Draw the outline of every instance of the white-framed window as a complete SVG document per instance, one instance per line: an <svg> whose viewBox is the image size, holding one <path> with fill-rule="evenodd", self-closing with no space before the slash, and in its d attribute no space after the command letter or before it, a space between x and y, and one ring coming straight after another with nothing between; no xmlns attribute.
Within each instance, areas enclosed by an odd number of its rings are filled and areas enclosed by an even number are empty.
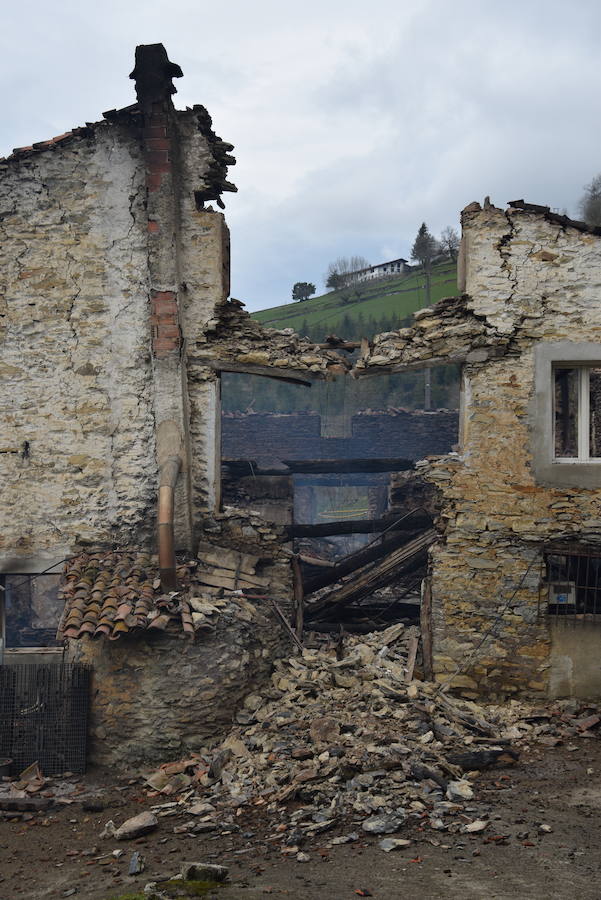
<svg viewBox="0 0 601 900"><path fill-rule="evenodd" d="M557 362L552 366L553 382L553 460L560 463L588 463L601 462L601 365L570 365Z"/></svg>
<svg viewBox="0 0 601 900"><path fill-rule="evenodd" d="M543 342L535 346L534 390L529 408L529 416L532 438L531 450L533 471L537 482L553 486L601 489L601 390L601 342Z"/></svg>

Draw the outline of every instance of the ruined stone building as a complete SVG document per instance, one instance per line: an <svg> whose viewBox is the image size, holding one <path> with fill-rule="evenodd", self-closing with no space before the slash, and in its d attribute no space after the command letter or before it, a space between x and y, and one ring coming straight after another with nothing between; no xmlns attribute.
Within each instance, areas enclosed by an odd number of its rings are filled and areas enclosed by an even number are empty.
<svg viewBox="0 0 601 900"><path fill-rule="evenodd" d="M569 693L601 690L598 572L601 555L601 390L600 231L519 202L504 210L472 203L463 213L461 295L416 313L414 326L364 342L357 360L334 345L317 345L288 331L265 331L229 295L229 244L220 195L234 186L226 180L232 147L216 135L204 106L175 110L173 80L182 74L160 45L138 47L133 73L138 102L54 139L16 150L0 163L0 401L3 426L0 441L0 571L4 579L2 627L22 608L19 634L49 633L60 615L58 651L93 664L92 738L96 759L110 759L117 739L122 759L157 757L195 747L230 721L239 702L289 640L283 622L293 607L292 549L279 529L255 512L221 504L220 373L252 373L308 385L317 379L360 378L452 360L463 367L459 449L418 464L419 478L437 488L438 512L426 583L425 662L433 677L469 694Z"/></svg>

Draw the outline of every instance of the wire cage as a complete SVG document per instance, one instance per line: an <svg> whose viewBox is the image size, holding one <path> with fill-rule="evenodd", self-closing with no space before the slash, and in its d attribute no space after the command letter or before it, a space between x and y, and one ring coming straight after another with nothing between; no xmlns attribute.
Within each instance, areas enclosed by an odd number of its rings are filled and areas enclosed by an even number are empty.
<svg viewBox="0 0 601 900"><path fill-rule="evenodd" d="M0 665L0 756L12 759L11 774L17 774L32 763L38 763L44 775L57 775L68 771L79 774L85 772L86 760L87 727L91 673L91 667L84 664L63 663L57 664L23 663Z"/></svg>

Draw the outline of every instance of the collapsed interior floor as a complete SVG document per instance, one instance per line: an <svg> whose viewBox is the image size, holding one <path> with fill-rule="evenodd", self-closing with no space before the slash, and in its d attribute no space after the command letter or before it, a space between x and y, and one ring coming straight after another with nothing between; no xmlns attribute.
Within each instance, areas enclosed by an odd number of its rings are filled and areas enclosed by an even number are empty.
<svg viewBox="0 0 601 900"><path fill-rule="evenodd" d="M422 584L426 574L428 548L436 536L432 526L439 510L435 488L420 477L418 462L430 455L450 452L458 441L459 376L455 366L438 366L431 369L358 381L346 376L310 387L274 383L266 378L224 374L222 378L222 503L251 509L282 529L283 537L294 552L297 569L295 595L302 598L304 631L368 633L399 621L408 625L419 622Z"/></svg>

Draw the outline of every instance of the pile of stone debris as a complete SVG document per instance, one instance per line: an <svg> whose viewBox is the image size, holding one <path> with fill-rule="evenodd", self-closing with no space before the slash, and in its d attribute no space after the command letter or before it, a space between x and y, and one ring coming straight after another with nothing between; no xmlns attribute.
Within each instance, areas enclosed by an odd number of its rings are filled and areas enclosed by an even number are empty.
<svg viewBox="0 0 601 900"><path fill-rule="evenodd" d="M502 707L481 707L470 701L451 698L435 684L411 680L417 630L398 624L366 636L348 637L344 654L333 644L276 662L270 685L264 691L248 696L227 739L186 760L165 764L146 778L153 811L159 818L184 815L185 821L174 826L174 832L196 834L222 829L248 811L261 811L285 851L303 861L301 847L330 830L329 844L348 843L368 834L382 835L379 846L385 851L407 846L407 840L385 836L405 831L412 823L438 831L473 833L487 830L493 810L475 800L473 780L483 768L515 764L520 744L538 737L549 743L594 729L601 720L596 714L575 718L580 705L571 701L556 706L554 712L539 710L514 702Z"/></svg>

